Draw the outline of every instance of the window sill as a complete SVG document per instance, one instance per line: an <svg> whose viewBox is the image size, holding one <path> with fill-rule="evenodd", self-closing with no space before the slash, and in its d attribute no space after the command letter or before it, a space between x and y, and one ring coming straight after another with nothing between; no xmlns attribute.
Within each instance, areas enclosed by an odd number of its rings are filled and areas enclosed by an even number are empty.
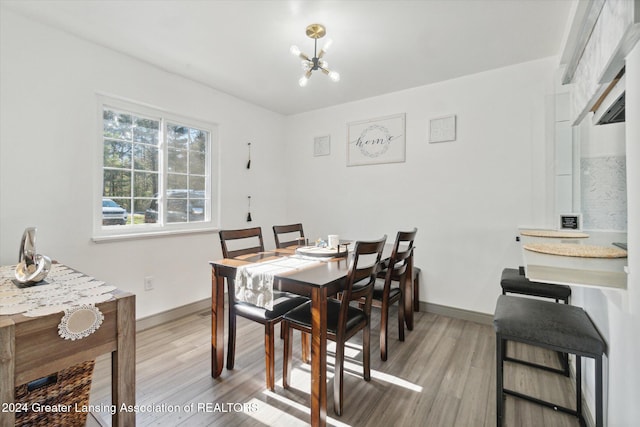
<svg viewBox="0 0 640 427"><path fill-rule="evenodd" d="M201 234L214 233L219 231L219 229L215 227L206 227L208 228L186 229L167 230L145 231L131 233L96 235L92 236L91 240L95 243L104 243L116 241L137 240L151 238L166 237L191 234Z"/></svg>

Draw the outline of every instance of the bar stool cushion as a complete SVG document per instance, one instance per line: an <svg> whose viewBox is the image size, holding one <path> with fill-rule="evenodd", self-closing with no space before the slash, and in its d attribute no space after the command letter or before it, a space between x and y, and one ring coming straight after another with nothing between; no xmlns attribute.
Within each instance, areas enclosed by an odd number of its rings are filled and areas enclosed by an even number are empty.
<svg viewBox="0 0 640 427"><path fill-rule="evenodd" d="M564 285L549 284L531 281L519 273L518 269L506 268L502 271L501 284L503 291L513 293L535 296L567 300L571 295L571 287Z"/></svg>
<svg viewBox="0 0 640 427"><path fill-rule="evenodd" d="M579 307L532 299L500 295L497 304L493 322L496 333L501 334L504 339L512 339L534 345L542 345L570 353L592 357L602 355L605 350L605 343L584 310Z"/></svg>

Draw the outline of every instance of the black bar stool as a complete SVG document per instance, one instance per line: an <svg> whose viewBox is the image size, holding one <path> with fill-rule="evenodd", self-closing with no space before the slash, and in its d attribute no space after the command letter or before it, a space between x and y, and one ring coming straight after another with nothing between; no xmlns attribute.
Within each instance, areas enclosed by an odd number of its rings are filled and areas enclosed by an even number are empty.
<svg viewBox="0 0 640 427"><path fill-rule="evenodd" d="M561 300L568 305L571 294L571 287L564 285L557 285L531 281L524 276L524 269L505 268L502 273L501 280L502 294L505 295L508 293L526 295L554 299L556 303Z"/></svg>
<svg viewBox="0 0 640 427"><path fill-rule="evenodd" d="M571 287L564 285L557 285L531 281L524 276L524 267L518 269L508 268L503 269L501 279L502 295L509 293L553 299L557 303L562 300L564 304L569 304L569 300L571 295ZM568 354L564 353L558 353L558 357L563 367L563 374L568 377L570 375ZM505 360L507 360L527 365L530 363L523 360L512 358L507 358L505 352Z"/></svg>
<svg viewBox="0 0 640 427"><path fill-rule="evenodd" d="M497 426L501 427L504 410L504 399L507 394L576 416L580 421L582 426L586 424L582 413L582 400L581 387L582 376L581 357L589 357L595 360L595 379L596 383L595 398L596 427L603 427L603 367L602 356L606 350L606 345L585 311L579 307L533 299L501 295L498 299L493 322L496 334L497 390ZM576 358L576 411L513 390L505 389L503 383L503 366L506 359L506 341L516 341L565 353L574 354ZM553 370L547 367L531 363L530 366ZM561 369L556 371L562 373Z"/></svg>

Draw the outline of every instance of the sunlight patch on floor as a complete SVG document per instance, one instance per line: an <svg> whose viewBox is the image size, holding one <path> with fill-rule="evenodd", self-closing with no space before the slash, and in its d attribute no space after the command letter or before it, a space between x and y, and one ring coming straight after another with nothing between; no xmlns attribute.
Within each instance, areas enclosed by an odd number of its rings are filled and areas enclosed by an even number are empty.
<svg viewBox="0 0 640 427"><path fill-rule="evenodd" d="M310 394L311 382L311 378L310 365L306 364L301 364L303 365L296 366L292 368L291 375L290 388L294 388L298 390L307 394ZM332 371L327 371L327 378L328 380L332 379L334 375ZM282 384L282 377L276 379L276 384Z"/></svg>
<svg viewBox="0 0 640 427"><path fill-rule="evenodd" d="M304 425L308 425L308 421L310 416L310 409L309 407L291 400L268 390L263 391L268 397L290 406L294 409L303 413ZM257 401L261 409L265 407L269 407L269 411L273 411L274 415L276 413L282 414L282 418L278 418L276 419L279 425L281 424L289 426L300 422L301 420L279 409L271 407L271 406L263 402ZM327 424L338 427L350 427L350 425L335 419L331 417L327 416ZM260 410L251 416L265 423L267 420L260 415L265 413L261 410ZM282 421L288 421L285 423Z"/></svg>
<svg viewBox="0 0 640 427"><path fill-rule="evenodd" d="M423 391L423 387L403 379L396 376L390 375L380 371L371 370L371 375L372 379L383 381L398 386L420 393Z"/></svg>
<svg viewBox="0 0 640 427"><path fill-rule="evenodd" d="M247 402L251 405L255 405L257 409L256 411L248 411L244 413L264 425L301 426L308 425L309 411L304 412L304 408L295 408L303 411L299 418L292 415L288 411L286 412L267 403L254 398ZM274 393L269 392L269 396L278 400L282 400ZM289 401L285 401L285 403L290 406L295 406L295 402Z"/></svg>
<svg viewBox="0 0 640 427"><path fill-rule="evenodd" d="M423 391L423 387L393 375L390 375L381 371L371 369L371 379L382 381L414 391L419 393ZM350 375L362 378L363 368L361 363L355 363L345 359L344 364L344 371L345 375ZM327 362L335 366L335 358L331 357L327 357Z"/></svg>
<svg viewBox="0 0 640 427"><path fill-rule="evenodd" d="M310 393L310 384L311 380L310 365L306 364L300 364L302 365L292 366L290 386L305 393ZM423 392L423 387L411 382L397 376L392 375L371 368L371 376L372 380L381 381L419 393ZM361 362L352 362L346 359L344 360L344 371L345 375L350 375L361 378L363 370ZM329 380L334 377L335 357L327 355L327 379ZM282 377L276 379L276 384L282 384Z"/></svg>

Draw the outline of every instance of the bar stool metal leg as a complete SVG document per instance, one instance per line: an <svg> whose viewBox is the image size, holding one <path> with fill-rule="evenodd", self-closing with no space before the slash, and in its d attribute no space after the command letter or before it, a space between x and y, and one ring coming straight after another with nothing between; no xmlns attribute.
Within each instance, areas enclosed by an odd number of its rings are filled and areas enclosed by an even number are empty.
<svg viewBox="0 0 640 427"><path fill-rule="evenodd" d="M576 354L576 377L575 381L576 391L576 411L582 423L582 416L583 412L582 405L582 398L581 394L582 384L582 361L580 356Z"/></svg>
<svg viewBox="0 0 640 427"><path fill-rule="evenodd" d="M595 357L596 373L596 426L604 426L603 419L603 363L602 356L597 356L599 357Z"/></svg>
<svg viewBox="0 0 640 427"><path fill-rule="evenodd" d="M496 405L497 427L502 427L502 422L504 406L503 379L503 353L505 349L505 341L502 339L500 334L496 334Z"/></svg>

